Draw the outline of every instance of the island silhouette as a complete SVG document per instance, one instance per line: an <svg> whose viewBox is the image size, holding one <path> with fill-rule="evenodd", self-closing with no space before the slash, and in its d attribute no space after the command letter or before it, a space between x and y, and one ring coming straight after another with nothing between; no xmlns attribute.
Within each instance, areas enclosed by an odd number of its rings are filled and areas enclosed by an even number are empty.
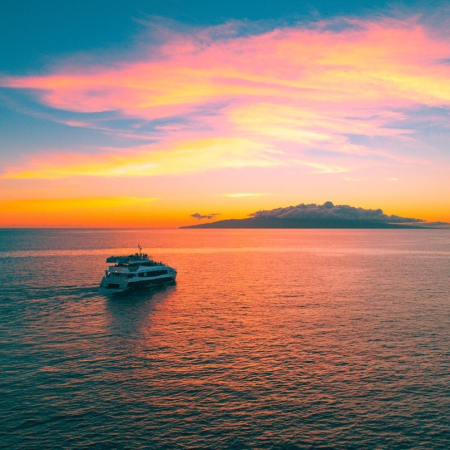
<svg viewBox="0 0 450 450"><path fill-rule="evenodd" d="M445 227L450 225L444 222L427 222L421 219L401 217L396 215L387 215L380 209L367 209L345 205L335 205L328 200L323 205L313 204L301 204L284 208L278 208L270 210L263 210L250 214L248 218L222 220L180 227L181 228L369 228L373 229L398 228L408 229L413 228L428 228ZM217 213L206 215L195 213L190 216L200 220L206 218L210 219L218 215Z"/></svg>

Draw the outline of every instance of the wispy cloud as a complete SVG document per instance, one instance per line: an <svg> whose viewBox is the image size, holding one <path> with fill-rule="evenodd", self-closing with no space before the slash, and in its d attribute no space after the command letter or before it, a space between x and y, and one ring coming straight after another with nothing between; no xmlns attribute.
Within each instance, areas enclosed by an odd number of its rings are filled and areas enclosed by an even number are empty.
<svg viewBox="0 0 450 450"><path fill-rule="evenodd" d="M73 111L86 112L119 110L128 115L154 118L186 112L197 105L237 98L286 98L319 102L349 102L353 105L405 104L414 102L437 104L450 99L450 90L445 82L449 68L439 63L449 55L449 44L434 37L414 18L407 20L382 19L378 21L346 20L347 28L333 31L326 22L319 22L314 25L279 28L265 33L247 36L229 35L233 26L191 30L189 34L166 30L166 42L135 62L125 61L109 65L92 65L88 68L76 64L64 65L60 71L44 76L8 77L2 79L3 86L38 90L41 100L50 106Z"/></svg>
<svg viewBox="0 0 450 450"><path fill-rule="evenodd" d="M220 215L220 213L216 213L206 214L206 215L198 213L195 213L190 215L190 217L192 217L196 219L201 220L208 219L208 220L213 218L216 216Z"/></svg>
<svg viewBox="0 0 450 450"><path fill-rule="evenodd" d="M189 140L162 145L160 144L134 147L123 150L110 148L97 155L83 155L75 154L55 155L49 154L44 157L40 155L28 161L25 167L8 167L0 178L11 179L26 179L30 178L49 179L57 179L71 177L146 177L162 175L174 175L223 168L268 167L282 164L275 157L270 148L263 149L259 144L246 140L219 138Z"/></svg>
<svg viewBox="0 0 450 450"><path fill-rule="evenodd" d="M371 189L365 172L381 168L377 176L392 190L415 178L426 165L443 168L448 143L435 130L444 130L448 136L448 109L450 102L449 38L417 16L398 19L379 16L366 19L345 18L286 26L235 22L213 27L184 27L179 24L149 23L149 28L157 31L158 39L148 43L142 38L138 51L132 48L128 54L99 59L62 61L41 74L0 77L0 84L10 92L26 93L41 105L46 118L77 129L84 128L108 135L108 144L92 145L92 153L79 151L76 143L69 150L47 149L1 163L0 176L5 182L18 184L24 180L55 180L84 177L96 178L177 177L213 171L224 178L223 171L240 171L239 180L255 168L260 171L252 180L270 180L271 185L228 185L225 177L215 194L229 191L227 198L261 197L265 189L275 192L277 188L290 195L292 185L282 183L288 167L298 178L345 179L348 193L352 187ZM402 183L385 183L398 178ZM412 166L418 170L405 173Z"/></svg>

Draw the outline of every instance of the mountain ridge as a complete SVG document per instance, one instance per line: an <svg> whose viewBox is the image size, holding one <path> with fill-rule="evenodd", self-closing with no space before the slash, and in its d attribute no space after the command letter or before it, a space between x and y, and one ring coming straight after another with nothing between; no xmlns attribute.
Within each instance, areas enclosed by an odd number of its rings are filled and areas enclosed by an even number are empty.
<svg viewBox="0 0 450 450"><path fill-rule="evenodd" d="M318 228L325 229L415 229L427 229L426 226L403 224L393 224L364 220L347 220L335 221L305 220L273 218L252 218L243 219L231 219L179 227L184 229L189 228L268 228L293 229L297 228L310 229Z"/></svg>

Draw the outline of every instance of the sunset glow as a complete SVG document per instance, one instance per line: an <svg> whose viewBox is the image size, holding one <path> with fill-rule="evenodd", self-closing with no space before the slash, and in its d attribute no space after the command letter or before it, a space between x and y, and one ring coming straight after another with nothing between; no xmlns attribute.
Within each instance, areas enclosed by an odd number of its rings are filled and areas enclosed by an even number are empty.
<svg viewBox="0 0 450 450"><path fill-rule="evenodd" d="M145 21L137 44L102 52L53 58L53 63L37 71L9 74L6 69L0 76L1 92L9 109L23 118L22 133L36 137L33 145L16 137L3 142L0 168L1 210L0 226L133 226L133 220L119 218L124 209L143 210L135 226L179 226L197 222L190 214L217 211L222 219L243 217L257 210L307 202L331 201L358 206L380 208L391 214L403 213L431 220L450 220L450 207L448 111L450 103L450 38L432 24L436 17L410 10L408 14L393 12L366 17L342 16L291 23L228 20L219 25L191 26L163 19ZM155 200L172 208L168 221L147 207ZM59 138L39 139L47 123ZM247 205L229 205L230 200L247 198ZM81 208L85 214L76 218L73 209Z"/></svg>

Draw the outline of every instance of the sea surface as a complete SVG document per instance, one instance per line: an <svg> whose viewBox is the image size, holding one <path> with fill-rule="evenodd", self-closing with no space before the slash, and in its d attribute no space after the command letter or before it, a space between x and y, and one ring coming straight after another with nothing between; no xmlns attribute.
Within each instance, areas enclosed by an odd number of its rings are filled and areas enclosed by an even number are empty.
<svg viewBox="0 0 450 450"><path fill-rule="evenodd" d="M122 449L425 449L450 448L450 230L4 230L0 231L0 447L11 449ZM98 289L109 255L136 252L138 243L156 260L161 260L178 269L177 286L104 296Z"/></svg>

